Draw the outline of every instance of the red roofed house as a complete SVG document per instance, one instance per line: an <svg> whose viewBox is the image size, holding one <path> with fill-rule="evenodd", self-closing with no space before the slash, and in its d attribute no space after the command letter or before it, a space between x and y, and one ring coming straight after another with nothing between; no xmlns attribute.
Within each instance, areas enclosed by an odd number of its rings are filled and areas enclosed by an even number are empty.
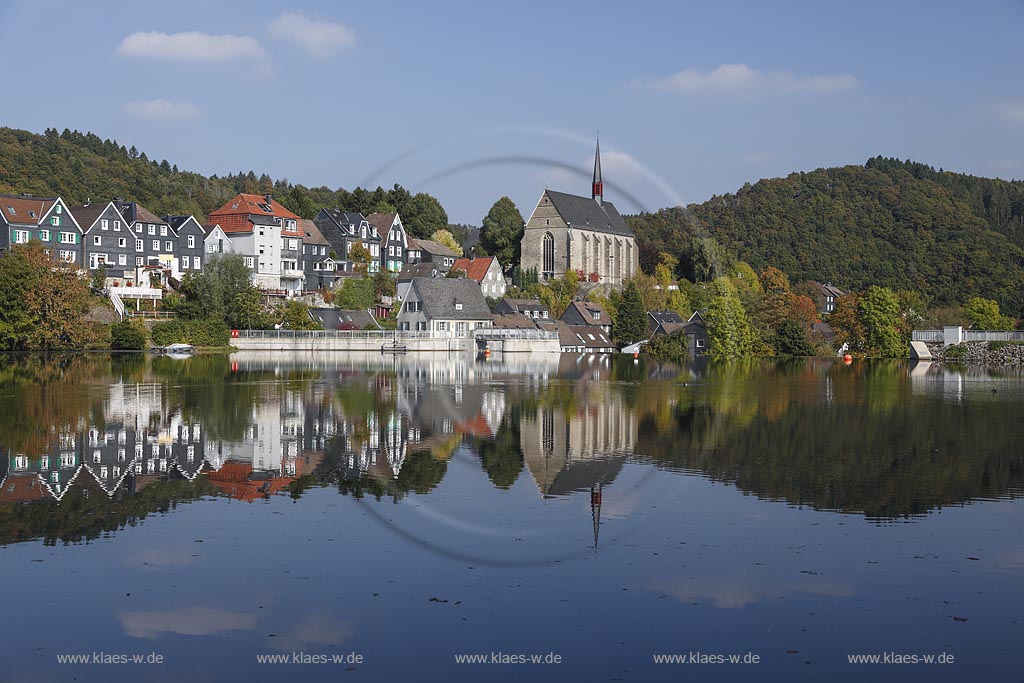
<svg viewBox="0 0 1024 683"><path fill-rule="evenodd" d="M218 225L231 241L231 250L245 256L247 265L254 270L254 285L264 289L282 289L292 292L302 291L305 277L302 262L302 240L304 235L298 224L299 217L287 209L269 195L258 195L241 193L208 215L208 225Z"/></svg>
<svg viewBox="0 0 1024 683"><path fill-rule="evenodd" d="M489 257L467 258L463 257L456 260L452 266L452 270L460 270L466 273L466 277L479 283L483 294L485 298L499 298L504 297L506 289L505 279L500 265L495 257Z"/></svg>
<svg viewBox="0 0 1024 683"><path fill-rule="evenodd" d="M9 250L13 244L27 243L34 239L41 241L45 249L62 260L71 263L82 263L81 252L82 230L60 197L39 198L26 195L1 194L0 199L0 254Z"/></svg>

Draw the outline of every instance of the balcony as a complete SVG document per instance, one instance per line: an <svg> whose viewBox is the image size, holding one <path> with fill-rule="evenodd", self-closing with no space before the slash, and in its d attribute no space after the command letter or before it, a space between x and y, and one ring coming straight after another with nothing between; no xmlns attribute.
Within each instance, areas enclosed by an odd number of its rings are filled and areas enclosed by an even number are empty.
<svg viewBox="0 0 1024 683"><path fill-rule="evenodd" d="M303 270L295 268L286 267L282 267L280 277L283 279L298 279L305 280L305 274Z"/></svg>

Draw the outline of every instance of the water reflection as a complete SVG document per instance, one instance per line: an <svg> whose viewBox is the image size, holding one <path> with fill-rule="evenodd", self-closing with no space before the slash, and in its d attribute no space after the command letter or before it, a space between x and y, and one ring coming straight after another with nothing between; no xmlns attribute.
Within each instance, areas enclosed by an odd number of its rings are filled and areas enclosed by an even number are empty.
<svg viewBox="0 0 1024 683"><path fill-rule="evenodd" d="M56 361L30 360L7 366L0 375L0 468L0 543L42 537L48 542L85 540L205 495L219 495L250 502L285 493L299 499L309 486L334 486L343 494L401 500L411 492L427 495L445 479L450 461L459 452L475 459L495 488L505 491L527 475L542 498L589 492L596 536L602 500L628 463L725 482L762 498L881 519L910 518L951 504L1021 495L1023 466L1019 415L1024 402L1021 377L894 363L857 363L851 366L825 361L678 365L584 356L522 356L484 363L470 357L243 353L188 359L77 357Z"/></svg>

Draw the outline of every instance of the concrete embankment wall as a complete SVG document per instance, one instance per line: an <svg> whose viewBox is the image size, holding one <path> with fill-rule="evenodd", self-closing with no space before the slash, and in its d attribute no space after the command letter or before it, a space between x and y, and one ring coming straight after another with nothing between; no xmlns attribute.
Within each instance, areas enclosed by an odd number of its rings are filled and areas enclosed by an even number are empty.
<svg viewBox="0 0 1024 683"><path fill-rule="evenodd" d="M332 351L381 352L382 348L391 347L391 340L379 338L338 337L241 337L231 339L231 345L242 351L292 351L301 352ZM398 344L405 347L406 352L453 352L478 350L477 340L470 338L411 338L398 340ZM493 353L560 353L560 346L557 339L490 339L488 343Z"/></svg>

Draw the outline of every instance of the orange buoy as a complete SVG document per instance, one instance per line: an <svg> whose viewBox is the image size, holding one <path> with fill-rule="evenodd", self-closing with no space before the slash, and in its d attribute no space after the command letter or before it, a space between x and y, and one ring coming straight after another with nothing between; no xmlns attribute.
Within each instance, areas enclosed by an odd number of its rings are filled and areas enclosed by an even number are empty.
<svg viewBox="0 0 1024 683"><path fill-rule="evenodd" d="M848 354L844 355L843 360L844 364L849 365L852 363L853 358L851 354Z"/></svg>
<svg viewBox="0 0 1024 683"><path fill-rule="evenodd" d="M485 346L484 356L485 354L485 359L489 359L491 355L491 351L489 347L490 346L486 347Z"/></svg>
<svg viewBox="0 0 1024 683"><path fill-rule="evenodd" d="M636 350L633 354L633 358L638 360L639 354L638 350L637 352Z"/></svg>

